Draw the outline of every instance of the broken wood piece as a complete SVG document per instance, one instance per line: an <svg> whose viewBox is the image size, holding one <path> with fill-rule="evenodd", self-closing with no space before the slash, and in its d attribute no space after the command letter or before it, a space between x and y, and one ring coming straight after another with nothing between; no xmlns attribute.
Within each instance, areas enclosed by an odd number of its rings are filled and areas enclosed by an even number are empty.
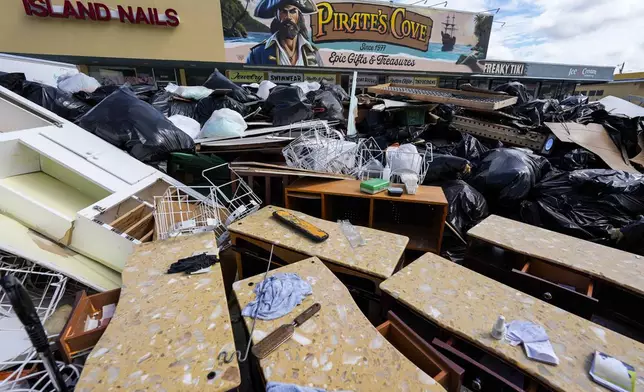
<svg viewBox="0 0 644 392"><path fill-rule="evenodd" d="M136 207L117 218L112 222L108 224L114 228L122 232L124 231L138 220L142 215L145 208L145 204L140 204L136 206Z"/></svg>

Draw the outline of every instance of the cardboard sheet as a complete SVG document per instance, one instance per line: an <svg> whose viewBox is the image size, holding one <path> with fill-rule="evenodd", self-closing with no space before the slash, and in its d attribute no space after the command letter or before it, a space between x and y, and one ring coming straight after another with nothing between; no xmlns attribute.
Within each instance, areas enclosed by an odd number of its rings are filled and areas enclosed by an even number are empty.
<svg viewBox="0 0 644 392"><path fill-rule="evenodd" d="M596 154L612 169L635 173L640 173L629 162L625 162L619 150L610 137L602 125L596 124L590 124L586 125L570 122L566 123L544 123L554 133L557 138L563 142L574 143ZM644 157L640 153L640 157L644 162Z"/></svg>

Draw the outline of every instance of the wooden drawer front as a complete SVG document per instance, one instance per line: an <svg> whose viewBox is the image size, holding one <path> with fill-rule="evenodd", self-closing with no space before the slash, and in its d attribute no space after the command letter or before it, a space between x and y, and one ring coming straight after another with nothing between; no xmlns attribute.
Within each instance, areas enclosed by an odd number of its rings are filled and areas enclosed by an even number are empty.
<svg viewBox="0 0 644 392"><path fill-rule="evenodd" d="M532 275L529 270L524 272L513 268L511 277L512 286L526 293L558 307L585 318L590 319L597 305L598 300L590 296L559 285L555 277L548 280L538 276Z"/></svg>
<svg viewBox="0 0 644 392"><path fill-rule="evenodd" d="M464 369L454 363L429 344L416 333L406 324L392 312L388 312L388 320L377 328L380 333L399 351L407 358L427 374L433 378L449 392L460 392L463 378Z"/></svg>
<svg viewBox="0 0 644 392"><path fill-rule="evenodd" d="M520 388L493 371L489 369L461 351L436 338L432 340L432 345L436 347L443 354L465 370L463 382L463 386L474 392L484 391L497 392L507 392L511 391L520 392L524 392L524 389Z"/></svg>

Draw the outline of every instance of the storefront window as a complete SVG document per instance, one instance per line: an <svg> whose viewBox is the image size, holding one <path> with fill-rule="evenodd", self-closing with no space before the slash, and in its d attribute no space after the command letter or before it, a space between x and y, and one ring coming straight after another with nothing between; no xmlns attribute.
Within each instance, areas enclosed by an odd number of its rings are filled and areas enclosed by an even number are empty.
<svg viewBox="0 0 644 392"><path fill-rule="evenodd" d="M564 99L574 94L575 86L576 88L576 83L566 82L563 85L562 90L560 95L562 99Z"/></svg>
<svg viewBox="0 0 644 392"><path fill-rule="evenodd" d="M103 85L121 85L128 83L132 85L143 84L155 85L155 81L150 68L113 67L91 66L89 68L89 75L95 78Z"/></svg>
<svg viewBox="0 0 644 392"><path fill-rule="evenodd" d="M538 82L527 82L529 83L524 83L526 90L531 97L536 97L536 95L538 88Z"/></svg>
<svg viewBox="0 0 644 392"><path fill-rule="evenodd" d="M454 89L457 87L457 80L454 78L443 78L441 77L439 81L439 87L443 88L447 88Z"/></svg>
<svg viewBox="0 0 644 392"><path fill-rule="evenodd" d="M484 89L488 89L489 85L489 79L472 79L470 82L473 87L475 87Z"/></svg>
<svg viewBox="0 0 644 392"><path fill-rule="evenodd" d="M497 80L492 80L491 87L490 89L493 90L497 87L509 82L509 80L503 80L495 79Z"/></svg>
<svg viewBox="0 0 644 392"><path fill-rule="evenodd" d="M205 83L208 78L214 71L214 69L195 69L185 68L186 80L187 85L192 86L201 86ZM224 72L223 70L220 72Z"/></svg>

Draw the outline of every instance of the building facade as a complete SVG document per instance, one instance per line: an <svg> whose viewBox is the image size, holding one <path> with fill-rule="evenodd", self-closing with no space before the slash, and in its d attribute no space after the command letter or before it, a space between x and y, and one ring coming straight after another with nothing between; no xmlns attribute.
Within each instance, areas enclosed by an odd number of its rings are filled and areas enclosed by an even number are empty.
<svg viewBox="0 0 644 392"><path fill-rule="evenodd" d="M605 84L594 84L577 86L576 92L588 96L591 101L598 100L606 96L613 96L624 99L640 106L644 106L644 72L637 72L635 73L630 73L616 74L613 81Z"/></svg>

